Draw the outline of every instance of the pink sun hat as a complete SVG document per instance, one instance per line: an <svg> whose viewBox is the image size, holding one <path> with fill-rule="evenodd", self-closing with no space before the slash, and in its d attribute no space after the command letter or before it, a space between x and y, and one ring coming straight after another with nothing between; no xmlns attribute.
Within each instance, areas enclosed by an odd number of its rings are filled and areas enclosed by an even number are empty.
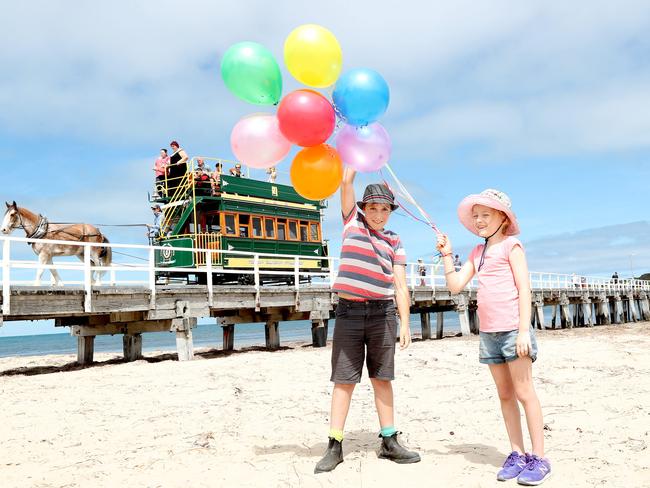
<svg viewBox="0 0 650 488"><path fill-rule="evenodd" d="M512 236L519 234L520 231L516 216L512 210L510 198L504 193L498 190L492 189L487 189L478 194L470 195L464 198L459 205L457 213L462 224L472 233L479 235L474 226L472 215L472 210L475 205L481 205L503 212L508 218L510 222L505 234Z"/></svg>

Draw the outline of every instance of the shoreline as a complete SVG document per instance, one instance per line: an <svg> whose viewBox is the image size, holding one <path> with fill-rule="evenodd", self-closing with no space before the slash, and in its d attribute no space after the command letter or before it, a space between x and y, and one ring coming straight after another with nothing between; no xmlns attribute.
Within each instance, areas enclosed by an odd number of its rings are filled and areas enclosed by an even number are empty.
<svg viewBox="0 0 650 488"><path fill-rule="evenodd" d="M377 422L372 392L366 372L356 390L345 430L344 461L332 474L313 475L313 468L326 447L331 386L329 379L330 347L314 349L300 344L274 352L263 350L230 353L208 352L195 361L177 362L168 354L128 363L97 355L104 363L70 370L61 369L71 356L0 358L0 383L4 407L2 469L4 487L44 486L97 487L131 486L136 487L311 486L431 486L432 481L442 486L500 487L494 476L509 451L495 389L487 369L478 363L478 336L414 342L410 349L396 352L396 428L403 432L403 444L422 453L422 463L401 466L377 458ZM554 476L543 485L549 487L647 487L650 474L645 458L650 442L647 407L650 403L650 322L537 332L540 352L533 374L544 413L547 454L553 464ZM32 368L28 373L6 375L7 369Z"/></svg>

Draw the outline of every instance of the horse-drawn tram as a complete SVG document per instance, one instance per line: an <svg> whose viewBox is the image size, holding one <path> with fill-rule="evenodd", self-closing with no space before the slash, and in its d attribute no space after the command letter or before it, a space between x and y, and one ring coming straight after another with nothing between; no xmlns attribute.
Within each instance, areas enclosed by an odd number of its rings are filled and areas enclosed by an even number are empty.
<svg viewBox="0 0 650 488"><path fill-rule="evenodd" d="M173 168L164 180L159 182L152 202L159 203L163 211L159 235L154 243L165 248L156 252L156 268L174 267L174 271L157 271L157 282L181 281L204 284L207 277L206 273L193 273L192 268L206 266L206 252L183 250L185 249L212 249L211 257L214 283L253 284L253 274L236 273L235 270L253 270L255 266L254 257L236 252L260 253L257 264L262 283L292 283L295 269L295 256L304 256L312 259L299 259L300 272L328 272L328 261L314 258L327 256L327 244L322 235L322 216L325 202L304 199L290 186L213 172L214 178L206 178L197 165L198 158L192 158L185 168ZM213 168L222 168L230 162L211 158L199 158L211 163ZM177 268L187 268L186 272Z"/></svg>

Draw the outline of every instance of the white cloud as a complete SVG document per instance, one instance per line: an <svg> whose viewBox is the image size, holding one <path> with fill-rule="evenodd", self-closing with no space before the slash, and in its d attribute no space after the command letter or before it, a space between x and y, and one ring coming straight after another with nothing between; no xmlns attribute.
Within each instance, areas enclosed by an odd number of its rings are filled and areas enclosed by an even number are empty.
<svg viewBox="0 0 650 488"><path fill-rule="evenodd" d="M171 136L227 152L229 129L242 114L256 110L229 95L218 76L219 56L233 42L250 39L265 43L282 63L282 42L291 29L304 22L318 22L333 30L343 46L346 68L363 65L379 69L391 83L393 98L385 121L393 130L394 140L417 155L417 137L433 136L443 149L478 141L494 151L572 152L578 150L618 150L648 146L648 117L641 107L647 106L649 70L647 59L650 5L643 1L611 2L578 1L562 4L541 1L523 2L496 0L488 2L402 2L399 8L392 2L332 2L328 9L295 1L282 3L282 8L258 0L245 2L118 2L104 3L75 1L12 3L3 10L7 21L0 36L0 62L5 69L0 80L0 128L17 135L63 135L85 141L151 142ZM284 72L287 88L298 86Z"/></svg>

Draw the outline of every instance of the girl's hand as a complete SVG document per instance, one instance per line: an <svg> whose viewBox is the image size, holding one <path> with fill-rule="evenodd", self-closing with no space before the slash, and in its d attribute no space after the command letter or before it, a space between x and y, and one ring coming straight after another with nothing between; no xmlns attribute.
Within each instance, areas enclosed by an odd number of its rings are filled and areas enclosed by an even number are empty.
<svg viewBox="0 0 650 488"><path fill-rule="evenodd" d="M518 357L527 357L532 349L532 345L529 331L519 331L517 336L516 343L516 350Z"/></svg>
<svg viewBox="0 0 650 488"><path fill-rule="evenodd" d="M437 239L438 241L436 247L442 254L452 254L452 246L451 242L449 238L446 234L438 234Z"/></svg>
<svg viewBox="0 0 650 488"><path fill-rule="evenodd" d="M400 326L400 349L403 350L409 347L411 343L411 337L410 330L408 322L404 323Z"/></svg>

